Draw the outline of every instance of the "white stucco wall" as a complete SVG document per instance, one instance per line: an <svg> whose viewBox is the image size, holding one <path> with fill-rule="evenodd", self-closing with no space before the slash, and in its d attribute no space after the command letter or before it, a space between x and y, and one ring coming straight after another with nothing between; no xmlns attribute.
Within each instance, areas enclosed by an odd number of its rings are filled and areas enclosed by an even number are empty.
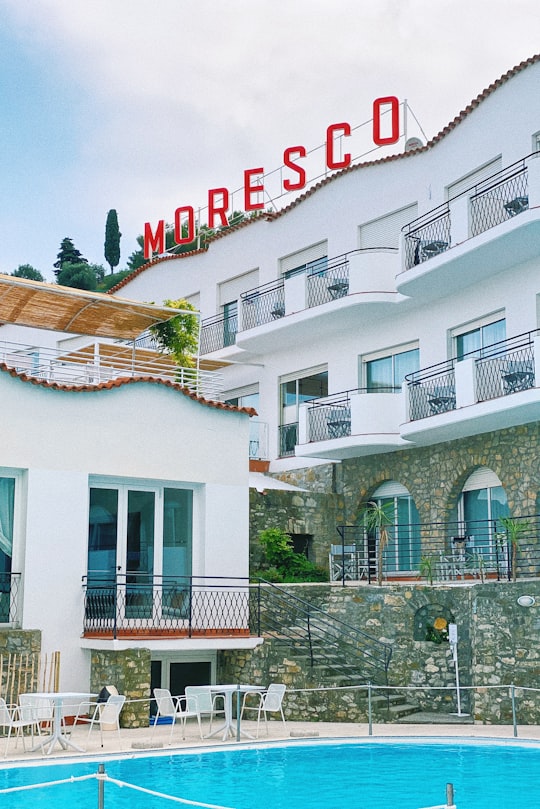
<svg viewBox="0 0 540 809"><path fill-rule="evenodd" d="M0 373L0 400L3 408L2 467L22 471L17 491L20 518L16 531L14 560L23 574L23 629L41 629L43 652L61 651L62 688L77 689L87 687L90 654L80 646L83 618L83 593L81 585L87 563L89 477L93 476L138 484L181 483L194 487L193 573L200 576L248 576L248 463L249 417L245 414L207 406L161 384L134 383L100 391L69 392L40 387L4 373Z"/></svg>
<svg viewBox="0 0 540 809"><path fill-rule="evenodd" d="M206 253L156 263L140 273L120 290L120 294L144 300L156 300L199 292L203 319L219 313L218 284L258 268L260 285L280 277L280 258L327 239L329 258L357 249L360 225L415 203L420 215L445 202L448 186L499 157L503 167L531 153L533 133L540 131L537 100L540 94L540 63L535 63L504 81L429 150L344 171L273 221L262 218L211 243ZM359 359L366 354L418 341L421 368L448 358L450 332L458 326L501 310L506 318L508 336L537 328L538 261L514 267L509 260L507 270L450 293L443 280L428 302L419 294L414 300L395 293L397 275L402 267L391 253L353 258L349 296L376 291L394 293L394 297L375 304L366 297L350 313L342 309L330 326L320 315L321 306L307 311L305 326L291 333L291 340L277 339L276 328L286 328L285 317L278 327L270 325L267 336L254 348L235 354L235 364L223 369L226 391L258 384L260 393L259 418L269 424L269 445L272 471L306 464L305 458L276 460L278 441L280 376L327 364L330 393L361 387L364 383L359 374ZM290 317L305 317L303 312Z"/></svg>

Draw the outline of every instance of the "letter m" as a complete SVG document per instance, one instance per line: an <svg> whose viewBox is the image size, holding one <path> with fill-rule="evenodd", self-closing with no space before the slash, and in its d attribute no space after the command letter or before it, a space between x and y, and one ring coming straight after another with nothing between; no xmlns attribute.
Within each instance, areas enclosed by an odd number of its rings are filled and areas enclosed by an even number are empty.
<svg viewBox="0 0 540 809"><path fill-rule="evenodd" d="M165 224L164 220L159 220L155 233L152 232L151 224L147 222L144 227L144 255L145 259L150 260L154 252L160 254L165 252Z"/></svg>

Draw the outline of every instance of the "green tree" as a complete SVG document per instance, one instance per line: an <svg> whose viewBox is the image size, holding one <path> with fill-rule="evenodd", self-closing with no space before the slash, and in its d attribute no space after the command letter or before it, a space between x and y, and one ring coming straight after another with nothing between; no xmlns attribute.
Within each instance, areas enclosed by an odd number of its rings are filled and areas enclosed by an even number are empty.
<svg viewBox="0 0 540 809"><path fill-rule="evenodd" d="M184 310L178 315L168 320L150 327L150 332L154 337L160 350L172 356L177 365L184 367L194 367L198 348L199 320L195 313L196 309L192 304L183 299L173 300L167 299L162 303L167 307Z"/></svg>
<svg viewBox="0 0 540 809"><path fill-rule="evenodd" d="M73 241L67 237L62 240L59 253L57 255L57 261L52 265L56 268L54 272L57 278L64 267L64 265L75 265L88 264L87 259L83 257L79 250L75 248Z"/></svg>
<svg viewBox="0 0 540 809"><path fill-rule="evenodd" d="M109 265L111 274L113 273L115 267L119 264L120 256L120 242L121 234L119 230L117 211L114 209L110 209L107 215L105 231L104 254L106 260Z"/></svg>
<svg viewBox="0 0 540 809"><path fill-rule="evenodd" d="M67 263L62 266L57 275L57 280L58 284L65 286L93 291L97 289L99 283L103 280L105 273L103 266L85 263Z"/></svg>
<svg viewBox="0 0 540 809"><path fill-rule="evenodd" d="M11 273L11 276L37 281L43 282L45 279L41 273L36 269L32 266L28 264L22 264L24 265L19 265L19 267Z"/></svg>

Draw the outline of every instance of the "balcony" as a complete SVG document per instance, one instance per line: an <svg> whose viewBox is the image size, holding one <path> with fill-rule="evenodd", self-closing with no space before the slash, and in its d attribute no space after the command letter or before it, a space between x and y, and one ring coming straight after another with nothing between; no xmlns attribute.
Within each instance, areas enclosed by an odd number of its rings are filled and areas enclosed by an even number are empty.
<svg viewBox="0 0 540 809"><path fill-rule="evenodd" d="M148 377L174 382L206 398L219 400L223 387L223 377L219 371L207 371L195 368L185 368L176 366L168 355L159 353L141 344L126 343L121 341L112 343L93 343L77 348L61 350L0 341L0 363L29 377L55 383L85 387L97 385L121 378Z"/></svg>
<svg viewBox="0 0 540 809"><path fill-rule="evenodd" d="M427 299L449 294L468 285L489 279L497 272L536 257L540 249L540 166L539 153L534 153L495 174L408 224L403 231L401 272L397 280L397 290L405 295Z"/></svg>
<svg viewBox="0 0 540 809"><path fill-rule="evenodd" d="M397 248L356 250L329 260L323 268L312 269L270 282L255 289L242 293L239 302L237 348L254 352L268 350L268 336L276 349L286 348L292 340L309 340L315 327L319 336L330 335L337 329L354 329L359 315L357 307L362 305L362 317L364 321L378 317L382 310L390 310L395 304L398 297L395 286L395 277L399 270L399 256Z"/></svg>
<svg viewBox="0 0 540 809"><path fill-rule="evenodd" d="M404 417L404 396L400 388L390 388L383 391L360 389L351 390L312 400L300 407L297 445L295 449L295 456L334 459L336 460L391 451L407 445L401 436L399 426Z"/></svg>
<svg viewBox="0 0 540 809"><path fill-rule="evenodd" d="M518 425L537 420L540 395L537 382L540 377L540 338L537 332L529 332L491 345L466 355L459 361L455 358L409 375L406 379L407 419L400 430L403 438L420 443L430 443Z"/></svg>
<svg viewBox="0 0 540 809"><path fill-rule="evenodd" d="M514 574L520 578L540 576L540 549L539 514L516 518L516 523L522 525L519 544L513 557L513 548L507 532L498 520L451 521L444 523L400 524L398 532L392 525L388 529L389 537L382 554L382 578L387 581L411 580L420 577L438 582L457 582L483 580L510 580ZM356 581L377 582L378 535L368 535L361 525L338 526L339 543L331 545L329 558L330 578L335 581Z"/></svg>
<svg viewBox="0 0 540 809"><path fill-rule="evenodd" d="M0 573L0 624L8 624L14 626L20 626L21 622L21 575L18 573Z"/></svg>
<svg viewBox="0 0 540 809"><path fill-rule="evenodd" d="M88 638L137 638L250 637L250 587L248 579L155 576L132 573L109 579L92 575L83 579L84 601L83 635Z"/></svg>

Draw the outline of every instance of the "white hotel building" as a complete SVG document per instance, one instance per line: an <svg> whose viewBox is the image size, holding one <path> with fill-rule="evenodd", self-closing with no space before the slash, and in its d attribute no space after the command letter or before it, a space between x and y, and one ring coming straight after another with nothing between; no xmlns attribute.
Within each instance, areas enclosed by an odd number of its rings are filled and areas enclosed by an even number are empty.
<svg viewBox="0 0 540 809"><path fill-rule="evenodd" d="M125 279L120 293L143 301L184 297L199 307L203 318L201 349L202 359L216 363L223 375L223 400L256 407L259 423L252 424L251 457L268 461L270 475L326 495L335 527L357 525L360 505L368 499L395 502L395 524L410 527L397 532L388 570L405 573L417 569L419 554L410 525L448 524L447 534L466 534L468 543L485 553L494 540L485 526L502 514L536 514L540 479L536 457L538 446L540 347L538 336L540 305L540 57L534 56L493 83L428 144L407 150L402 143L397 154L348 167L326 178L279 212L266 213L221 232L204 249L183 255L159 256ZM312 537L312 556L323 565L330 545L340 541L334 530L322 536L297 513L297 530ZM267 524L277 523L269 508Z"/></svg>
<svg viewBox="0 0 540 809"><path fill-rule="evenodd" d="M422 557L435 558L441 576L507 575L509 557L499 541L497 518L506 515L538 519L540 484L540 59L537 55L513 69L488 88L428 144L335 172L279 212L266 213L220 232L200 251L156 258L125 279L113 296L94 296L99 315L85 323L92 304L68 295L64 306L40 298L43 285L0 277L0 315L3 339L0 372L5 429L0 472L0 638L4 650L21 647L20 633L39 631L42 651L62 651L62 687L97 686L100 676L131 668L130 654L139 655L141 677L179 692L186 679L215 680L220 650L252 649L260 640L248 616L248 488L253 568L257 533L263 527L282 527L307 546L310 557L325 566L332 544L353 545L351 578L373 578L377 536L365 535L360 512L367 499L394 506L383 574L388 578L417 578ZM138 302L186 298L201 311L201 378L181 381L141 348L136 365L125 340L143 331L147 310L133 311L118 295ZM62 338L47 350L11 345L20 323L61 331ZM531 529L520 560L520 575L538 572L537 531ZM237 576L239 599L228 612L220 595ZM34 317L19 317L35 301ZM248 442L254 478L248 477Z"/></svg>

